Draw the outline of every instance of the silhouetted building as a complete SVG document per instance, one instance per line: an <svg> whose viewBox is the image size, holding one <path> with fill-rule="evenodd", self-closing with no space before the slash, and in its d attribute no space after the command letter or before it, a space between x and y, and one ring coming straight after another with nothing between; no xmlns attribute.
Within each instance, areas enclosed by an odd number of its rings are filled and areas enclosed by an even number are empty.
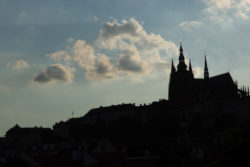
<svg viewBox="0 0 250 167"><path fill-rule="evenodd" d="M172 103L179 104L187 104L201 102L206 100L207 101L223 100L236 99L246 96L248 96L249 92L246 88L238 89L237 82L234 82L230 74L231 73L226 73L211 77L209 77L209 73L206 56L205 54L204 78L194 78L193 70L192 69L191 60L189 60L189 68L186 64L182 46L180 43L179 63L176 69L172 59L172 64L170 77L169 88L169 99Z"/></svg>

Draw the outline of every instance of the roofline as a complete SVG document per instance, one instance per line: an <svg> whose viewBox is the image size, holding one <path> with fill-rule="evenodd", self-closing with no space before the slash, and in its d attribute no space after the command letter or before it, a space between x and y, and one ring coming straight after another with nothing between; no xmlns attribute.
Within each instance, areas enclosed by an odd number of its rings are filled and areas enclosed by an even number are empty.
<svg viewBox="0 0 250 167"><path fill-rule="evenodd" d="M230 75L231 78L231 76L229 72L225 72L227 73L224 73L210 77L211 78L213 78L224 75Z"/></svg>

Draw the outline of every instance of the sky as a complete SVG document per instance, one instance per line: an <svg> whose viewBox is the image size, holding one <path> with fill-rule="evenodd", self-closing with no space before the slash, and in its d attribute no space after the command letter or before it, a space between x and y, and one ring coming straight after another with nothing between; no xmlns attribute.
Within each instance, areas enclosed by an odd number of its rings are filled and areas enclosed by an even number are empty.
<svg viewBox="0 0 250 167"><path fill-rule="evenodd" d="M168 86L171 58L177 65L179 44L181 40L186 60L191 59L195 77L203 77L204 55L207 54L210 77L226 72L230 72L234 80L238 80L239 86L250 85L250 63L250 0L146 0L76 0L72 1L64 0L45 0L41 1L35 0L0 0L0 136L4 136L5 131L17 124L23 127L52 127L55 122L68 120L69 118L83 116L88 110L101 106L106 106L124 103L149 104L154 101L168 98Z"/></svg>

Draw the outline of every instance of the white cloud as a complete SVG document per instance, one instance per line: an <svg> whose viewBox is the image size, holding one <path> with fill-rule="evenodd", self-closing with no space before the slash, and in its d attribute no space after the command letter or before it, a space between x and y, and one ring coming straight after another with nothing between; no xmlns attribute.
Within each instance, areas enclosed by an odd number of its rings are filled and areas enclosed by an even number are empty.
<svg viewBox="0 0 250 167"><path fill-rule="evenodd" d="M245 20L248 20L249 18L249 14L247 14L247 13L240 10L238 10L235 14L236 16L241 18Z"/></svg>
<svg viewBox="0 0 250 167"><path fill-rule="evenodd" d="M64 66L60 64L54 64L49 66L41 72L38 73L34 75L33 80L33 82L42 83L54 83L55 81L72 82L73 76L74 78L73 71L75 70L66 66Z"/></svg>
<svg viewBox="0 0 250 167"><path fill-rule="evenodd" d="M98 21L100 19L96 16L93 16L94 21Z"/></svg>
<svg viewBox="0 0 250 167"><path fill-rule="evenodd" d="M231 22L233 20L231 19L240 18L244 20L248 20L250 15L250 0L203 0L203 1L207 6L207 7L204 11L211 16L210 17L210 18L218 22L223 22L227 21Z"/></svg>
<svg viewBox="0 0 250 167"><path fill-rule="evenodd" d="M89 66L93 66L95 61L94 51L93 47L87 44L86 43L84 40L77 40L74 45L73 48L73 54L72 56L75 61L79 63L80 66L84 68L88 68Z"/></svg>
<svg viewBox="0 0 250 167"><path fill-rule="evenodd" d="M203 73L203 69L201 67L197 66L193 68L194 77L199 78L197 77L201 77Z"/></svg>
<svg viewBox="0 0 250 167"><path fill-rule="evenodd" d="M69 54L68 56L66 51L57 51L59 52L55 52L51 54L47 54L46 56L50 57L50 58L58 61L62 60L66 61L68 59L66 58L71 59L70 55Z"/></svg>
<svg viewBox="0 0 250 167"><path fill-rule="evenodd" d="M173 42L163 39L160 35L152 33L147 33L139 22L133 18L128 20L124 20L120 23L115 20L104 24L104 27L95 43L92 45L88 44L85 40L81 40L71 41L69 46L64 50L46 55L57 62L64 63L71 66L77 63L79 67L85 69L85 77L91 80L96 80L111 79L124 76L135 76L149 74L154 69L158 69L169 68L168 64L168 59L177 55L178 51L177 47Z"/></svg>
<svg viewBox="0 0 250 167"><path fill-rule="evenodd" d="M215 7L219 9L230 9L233 1L231 0L203 0L210 6L211 6Z"/></svg>
<svg viewBox="0 0 250 167"><path fill-rule="evenodd" d="M29 66L28 62L25 61L21 59L19 60L18 60L14 63L8 63L7 65L8 67L12 67L17 70L28 68Z"/></svg>
<svg viewBox="0 0 250 167"><path fill-rule="evenodd" d="M100 46L108 49L123 48L129 45L128 44L124 39L127 40L129 40L129 42L138 40L139 36L144 33L144 31L141 25L133 18L132 18L128 21L124 20L120 23L119 23L115 20L112 22L108 22L104 24L104 28L105 29L101 30L100 35L97 41L100 45Z"/></svg>
<svg viewBox="0 0 250 167"><path fill-rule="evenodd" d="M69 63L73 61L77 63L78 63L78 65L84 68L87 68L93 66L95 62L95 59L94 50L92 46L87 44L85 40L77 40L74 44L73 42L73 46L67 48L69 48L69 49L56 52L49 54L47 54L47 56L56 61L63 61L64 63L71 64Z"/></svg>
<svg viewBox="0 0 250 167"><path fill-rule="evenodd" d="M132 45L138 46L137 47L137 49L142 50L154 50L152 49L159 50L164 50L171 56L176 55L178 49L174 43L170 41L167 41L164 39L158 34L151 33L147 33L139 22L134 18L130 18L128 21L124 20L120 23L116 21L116 20L112 22L108 22L104 24L104 28L101 32L97 42L101 47L109 49L121 49L125 50L131 46Z"/></svg>
<svg viewBox="0 0 250 167"><path fill-rule="evenodd" d="M201 26L201 22L197 21L183 21L185 22L181 22L179 25L182 29L186 31L190 31L194 28L200 27Z"/></svg>
<svg viewBox="0 0 250 167"><path fill-rule="evenodd" d="M56 61L56 62L61 61L70 66L74 63L77 63L79 67L84 68L86 72L85 71L85 75L88 79L93 80L107 79L114 78L116 75L114 71L114 68L110 61L110 58L106 56L103 54L99 54L95 55L93 47L90 45L86 44L86 41L82 40L77 40L72 46L65 50L56 52L51 54L47 54L47 56Z"/></svg>

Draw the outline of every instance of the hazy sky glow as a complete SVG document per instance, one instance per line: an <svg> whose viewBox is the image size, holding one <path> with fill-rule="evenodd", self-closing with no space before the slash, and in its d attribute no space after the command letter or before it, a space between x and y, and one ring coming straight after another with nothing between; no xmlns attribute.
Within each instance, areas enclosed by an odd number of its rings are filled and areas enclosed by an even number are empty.
<svg viewBox="0 0 250 167"><path fill-rule="evenodd" d="M22 0L0 0L0 120L0 136L4 135L6 130L17 123L21 126L41 126L50 127L57 121L66 120L72 116L76 117L84 115L89 109L101 106L123 103L133 103L140 104L147 103L168 97L168 90L169 64L172 57L177 62L178 49L180 39L183 43L185 57L191 58L196 77L202 77L203 72L204 52L208 57L208 65L211 76L230 71L233 78L238 80L240 85L250 85L250 69L249 65L250 59L250 0L195 0L191 1L179 0L104 0L100 1L94 0L78 0L72 1L62 0L44 1Z"/></svg>

